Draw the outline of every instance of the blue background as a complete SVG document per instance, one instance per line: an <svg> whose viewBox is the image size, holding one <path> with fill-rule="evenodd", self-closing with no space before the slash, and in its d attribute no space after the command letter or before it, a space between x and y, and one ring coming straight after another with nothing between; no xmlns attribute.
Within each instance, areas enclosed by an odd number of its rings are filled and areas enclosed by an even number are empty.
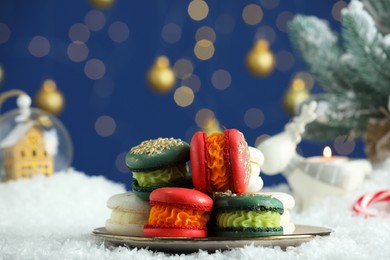
<svg viewBox="0 0 390 260"><path fill-rule="evenodd" d="M74 149L73 167L90 175L103 175L112 180L124 183L130 188L131 175L124 167L124 155L133 146L146 139L161 137L181 138L189 142L193 133L199 129L195 122L196 113L204 107L214 112L222 127L239 129L244 133L249 145L254 146L258 137L263 134L273 135L281 131L291 117L282 107L282 98L295 74L308 69L293 49L287 33L279 30L277 26L278 15L287 11L294 15L299 14L313 15L326 20L335 31L339 30L339 23L332 15L332 9L338 1L311 1L307 0L277 1L278 5L270 10L261 5L263 1L207 1L210 14L202 21L193 21L187 13L189 1L176 0L172 1L129 1L119 0L110 8L101 10L106 20L104 27L98 31L91 31L87 43L89 53L87 59L81 62L73 62L67 55L67 47L72 41L69 36L70 27L77 23L83 23L87 13L95 8L87 1L73 0L44 1L2 0L0 4L0 22L8 26L10 33L8 41L0 44L0 63L5 73L0 92L15 88L22 89L33 97L41 87L43 81L49 78L54 80L66 99L66 109L58 116L68 130L73 141ZM173 98L174 90L164 95L155 94L145 83L145 75L158 55L166 55L173 65L176 60L183 58L191 60L194 66L194 74L198 75L202 83L193 103L187 107L178 107ZM245 67L245 56L255 43L257 30L264 25L271 27L275 33L275 39L270 46L272 53L287 51L293 55L295 61L290 69L281 71L277 68L267 77L260 78L252 76ZM210 60L202 61L197 59L193 52L196 30L203 26L214 28L216 33L215 54ZM108 96L99 96L96 92L96 81L88 78L84 72L85 63L92 58L100 59L106 66L104 78L97 81L104 84L108 78L112 88ZM38 35L47 38L51 46L49 54L40 58L35 57L29 52L28 47L33 37ZM263 11L263 18L259 24L247 25L241 16L244 7L252 3L259 5ZM123 42L118 43L111 40L107 32L110 24L119 21L125 23L129 29L129 37ZM95 129L95 121L104 114L115 120L116 128L112 135L105 137L98 135ZM232 78L231 86L225 90L215 89L211 83L212 73L220 68L229 72ZM251 108L258 108L264 113L264 122L259 128L249 128L244 121L244 113ZM167 43L162 38L162 28L168 23L175 23L181 27L181 39L175 43ZM224 13L234 19L234 27L230 34L220 33L215 22ZM306 156L319 155L324 145L304 140L300 145L301 152ZM281 175L271 177L262 175L265 185L272 185L285 181ZM362 146L359 142L351 156L364 156ZM320 92L321 88L316 83L311 92ZM8 102L1 113L15 106ZM179 80L176 87L181 85Z"/></svg>

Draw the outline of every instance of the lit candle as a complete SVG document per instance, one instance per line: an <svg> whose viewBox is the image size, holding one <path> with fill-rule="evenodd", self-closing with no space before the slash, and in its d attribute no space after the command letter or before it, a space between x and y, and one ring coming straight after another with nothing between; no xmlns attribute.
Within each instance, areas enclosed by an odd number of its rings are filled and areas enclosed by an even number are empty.
<svg viewBox="0 0 390 260"><path fill-rule="evenodd" d="M337 164L348 160L348 158L343 156L334 156L333 157L331 148L328 146L326 146L323 150L323 156L319 156L311 157L307 158L307 161L311 163L316 163Z"/></svg>
<svg viewBox="0 0 390 260"><path fill-rule="evenodd" d="M324 183L347 190L352 190L356 188L363 180L365 175L371 171L371 167L370 163L366 160L362 159L351 159L347 157L343 156L332 156L332 151L330 147L326 146L323 151L323 156L310 157L305 160L304 172L315 179Z"/></svg>
<svg viewBox="0 0 390 260"><path fill-rule="evenodd" d="M362 184L365 178L372 170L371 165L367 159L353 159L343 156L332 156L330 148L325 148L322 156L318 156L306 158L296 154L292 159L289 164L284 170L283 173L292 189L297 201L297 209L301 210L310 206L328 196L339 196L356 189Z"/></svg>

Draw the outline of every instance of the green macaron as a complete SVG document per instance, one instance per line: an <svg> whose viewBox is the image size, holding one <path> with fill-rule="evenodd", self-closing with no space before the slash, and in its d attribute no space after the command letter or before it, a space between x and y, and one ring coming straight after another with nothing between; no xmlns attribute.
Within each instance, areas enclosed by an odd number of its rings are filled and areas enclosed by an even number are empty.
<svg viewBox="0 0 390 260"><path fill-rule="evenodd" d="M283 214L284 208L282 202L275 198L260 195L246 194L241 195L232 194L228 195L219 195L214 198L214 210L213 215L215 227L213 231L215 236L232 237L251 237L266 236L283 235L283 229L280 223L280 215Z"/></svg>
<svg viewBox="0 0 390 260"><path fill-rule="evenodd" d="M132 147L126 156L126 164L128 168L133 174L133 180L132 187L135 194L145 199L149 197L150 192L157 188L181 185L188 182L188 167L187 162L190 158L190 151L189 144L180 139L170 138L158 138L141 142L139 145Z"/></svg>

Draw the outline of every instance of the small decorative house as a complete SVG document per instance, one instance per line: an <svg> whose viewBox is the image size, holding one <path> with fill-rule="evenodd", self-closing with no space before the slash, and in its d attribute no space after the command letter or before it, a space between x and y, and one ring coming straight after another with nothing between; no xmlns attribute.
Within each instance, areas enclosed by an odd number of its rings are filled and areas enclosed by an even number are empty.
<svg viewBox="0 0 390 260"><path fill-rule="evenodd" d="M32 121L28 121L17 125L4 139L0 141L0 148L3 153L3 181L14 180L20 178L30 177L35 174L44 174L48 176L52 175L54 171L54 158L50 148L45 141L44 131L42 128Z"/></svg>

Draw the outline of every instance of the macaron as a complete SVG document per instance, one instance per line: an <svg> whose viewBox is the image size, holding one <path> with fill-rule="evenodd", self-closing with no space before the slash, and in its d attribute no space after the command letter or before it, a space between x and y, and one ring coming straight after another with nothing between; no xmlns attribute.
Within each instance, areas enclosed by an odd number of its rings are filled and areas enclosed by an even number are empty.
<svg viewBox="0 0 390 260"><path fill-rule="evenodd" d="M260 194L258 195L269 196L274 197L282 202L284 208L284 212L281 216L281 225L283 229L284 234L290 234L294 232L295 230L295 224L291 222L291 210L294 208L295 204L295 200L293 196L287 193L279 192L262 192L257 194Z"/></svg>
<svg viewBox="0 0 390 260"><path fill-rule="evenodd" d="M208 230L206 226L209 220L213 205L213 200L207 195L197 190L177 187L167 187L154 190L150 195L150 205L152 206L148 222L144 227L144 236L155 237L201 238L207 237Z"/></svg>
<svg viewBox="0 0 390 260"><path fill-rule="evenodd" d="M150 207L149 203L141 199L131 192L116 194L110 197L107 202L107 207L113 210L112 211L110 218L106 220L105 229L110 233L119 235L136 236L144 236L143 227L147 222L149 217Z"/></svg>
<svg viewBox="0 0 390 260"><path fill-rule="evenodd" d="M280 224L280 215L283 214L283 204L278 199L259 195L250 195L246 194L245 195L217 196L214 199L214 211L213 216L215 223L214 236L233 237L255 237L264 236L283 235L283 228Z"/></svg>
<svg viewBox="0 0 390 260"><path fill-rule="evenodd" d="M264 184L262 178L260 177L261 167L263 165L264 161L264 157L261 151L254 147L250 147L249 145L250 160L251 172L248 186L245 192L251 194L251 193L255 193L261 190Z"/></svg>
<svg viewBox="0 0 390 260"><path fill-rule="evenodd" d="M251 172L250 157L248 146L243 134L236 129L228 129L221 133L213 133L209 136L204 132L200 131L195 133L191 139L190 148L190 163L194 188L200 191L211 195L215 192L224 192L229 190L235 193L240 194L244 193L248 185Z"/></svg>
<svg viewBox="0 0 390 260"><path fill-rule="evenodd" d="M191 177L188 173L188 167L187 162L190 158L190 149L189 144L180 139L170 138L158 138L141 142L139 145L132 147L126 156L126 164L128 168L133 174L132 190L137 195L148 201L150 192L157 188L169 186L177 186L192 187Z"/></svg>

